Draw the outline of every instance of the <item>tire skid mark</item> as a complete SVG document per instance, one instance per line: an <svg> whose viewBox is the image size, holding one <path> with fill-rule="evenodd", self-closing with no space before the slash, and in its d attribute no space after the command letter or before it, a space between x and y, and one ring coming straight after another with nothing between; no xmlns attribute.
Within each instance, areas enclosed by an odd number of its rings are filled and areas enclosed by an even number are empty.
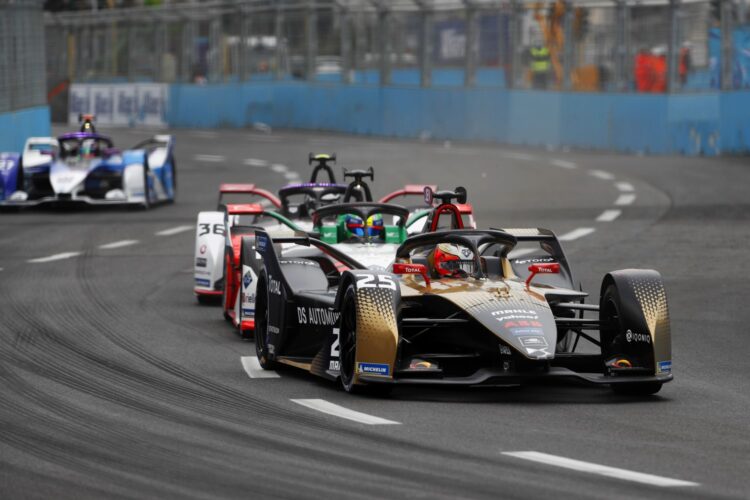
<svg viewBox="0 0 750 500"><path fill-rule="evenodd" d="M495 497L497 487L477 482L487 478L479 472L456 472L445 466L443 449L328 422L324 417L309 418L290 409L274 405L221 385L151 353L121 330L133 318L133 304L124 307L110 297L116 287L95 286L93 264L91 243L77 264L71 286L46 287L33 302L11 297L11 331L21 333L8 351L1 346L7 335L0 336L0 353L8 370L25 370L95 398L148 415L165 422L185 425L200 436L223 438L208 450L217 457L211 462L195 451L179 475L174 471L140 465L162 462L177 467L186 460L175 460L168 450L155 449L146 453L137 445L145 436L139 429L123 425L118 434L111 429L112 423L104 418L92 427L76 427L79 423L93 417L70 412L71 407L59 406L61 397L29 392L29 385L17 382L25 377L8 378L23 403L37 405L60 418L42 419L34 409L23 410L22 416L41 425L24 424L7 427L13 432L0 434L9 445L65 467L88 471L132 488L163 492L169 477L202 477L209 469L213 476L209 487L198 481L193 487L198 492L210 487L213 495L221 494L223 484L228 491L247 491L249 477L243 464L250 463L258 450L273 449L274 457L263 457L269 463L291 463L305 457L297 480L274 472L267 478L297 483L311 492L336 493L336 482L324 486L319 480L325 463L348 471L362 486L363 497L382 491L384 484L392 484L402 492L420 493L425 482L441 488L449 498L472 490L472 496ZM239 460L241 472L223 461L222 451L214 448L226 443L243 446L246 460ZM409 476L403 478L402 449L421 453L425 458L417 464L410 464ZM487 466L486 459L451 451L451 458L481 467ZM91 446L108 446L119 451L114 458L110 453L91 453ZM252 485L262 496L275 496L279 490L266 491L254 481ZM70 444L58 436L72 436L78 441L72 459ZM142 370L141 363L157 369L157 376ZM339 436L334 443L321 434L321 430ZM183 443L169 441L167 445L180 449ZM146 438L160 444L159 438L147 433ZM192 439L182 449L196 449ZM28 281L33 282L34 274L27 269ZM151 312L147 306L135 317ZM94 457L102 463L93 463L84 456ZM180 380L167 380L165 374Z"/></svg>

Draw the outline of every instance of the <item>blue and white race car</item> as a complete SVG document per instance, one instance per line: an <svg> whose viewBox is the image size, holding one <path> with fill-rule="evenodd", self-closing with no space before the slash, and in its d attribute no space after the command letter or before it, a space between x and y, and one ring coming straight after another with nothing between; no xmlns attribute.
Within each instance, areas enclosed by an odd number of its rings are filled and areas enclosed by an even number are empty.
<svg viewBox="0 0 750 500"><path fill-rule="evenodd" d="M57 138L28 138L23 153L0 153L0 207L19 207L46 204L81 203L93 205L135 205L147 208L158 203L173 202L175 194L175 177L174 142L170 135L158 135L137 145L131 149L122 151L115 148L110 138L95 132L91 117L84 117L84 123L79 132L65 134Z"/></svg>

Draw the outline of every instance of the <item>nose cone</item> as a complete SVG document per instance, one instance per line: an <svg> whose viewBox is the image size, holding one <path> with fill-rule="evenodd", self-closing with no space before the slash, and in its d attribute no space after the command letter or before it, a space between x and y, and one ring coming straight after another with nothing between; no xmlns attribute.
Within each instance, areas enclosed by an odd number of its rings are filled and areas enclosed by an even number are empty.
<svg viewBox="0 0 750 500"><path fill-rule="evenodd" d="M79 171L67 169L55 169L50 172L50 182L55 193L60 194L70 194L78 188L84 181L87 175L87 171Z"/></svg>

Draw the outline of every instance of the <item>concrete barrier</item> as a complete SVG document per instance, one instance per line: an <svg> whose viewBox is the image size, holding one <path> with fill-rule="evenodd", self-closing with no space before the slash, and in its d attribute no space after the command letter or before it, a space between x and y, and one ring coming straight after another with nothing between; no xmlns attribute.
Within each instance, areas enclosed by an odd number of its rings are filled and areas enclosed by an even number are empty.
<svg viewBox="0 0 750 500"><path fill-rule="evenodd" d="M49 136L51 133L49 108L46 106L39 107L30 108L4 113L0 113L0 151L7 152L21 152L28 136Z"/></svg>
<svg viewBox="0 0 750 500"><path fill-rule="evenodd" d="M285 81L196 85L176 84L171 87L168 123L176 127L244 127L260 122L274 127L321 130L404 138L428 137L436 139L473 140L556 148L567 147L661 154L714 155L723 152L742 153L750 150L750 92L683 94L668 95L660 94L511 91L488 87L464 88L429 88L327 83L310 83Z"/></svg>

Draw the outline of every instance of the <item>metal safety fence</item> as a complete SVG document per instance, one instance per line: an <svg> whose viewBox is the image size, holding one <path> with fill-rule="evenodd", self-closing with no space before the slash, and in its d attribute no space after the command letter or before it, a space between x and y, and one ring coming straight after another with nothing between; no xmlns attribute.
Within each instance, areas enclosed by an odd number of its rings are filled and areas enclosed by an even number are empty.
<svg viewBox="0 0 750 500"><path fill-rule="evenodd" d="M750 87L750 27L744 0L585 0L532 2L519 0L326 0L140 1L120 9L114 0L88 11L47 13L46 20L49 86L62 81L93 82L134 81L206 83L257 80L300 80L366 84L432 86L478 86L600 92L691 92Z"/></svg>
<svg viewBox="0 0 750 500"><path fill-rule="evenodd" d="M43 15L41 0L0 0L0 113L46 104L45 80L46 76Z"/></svg>

